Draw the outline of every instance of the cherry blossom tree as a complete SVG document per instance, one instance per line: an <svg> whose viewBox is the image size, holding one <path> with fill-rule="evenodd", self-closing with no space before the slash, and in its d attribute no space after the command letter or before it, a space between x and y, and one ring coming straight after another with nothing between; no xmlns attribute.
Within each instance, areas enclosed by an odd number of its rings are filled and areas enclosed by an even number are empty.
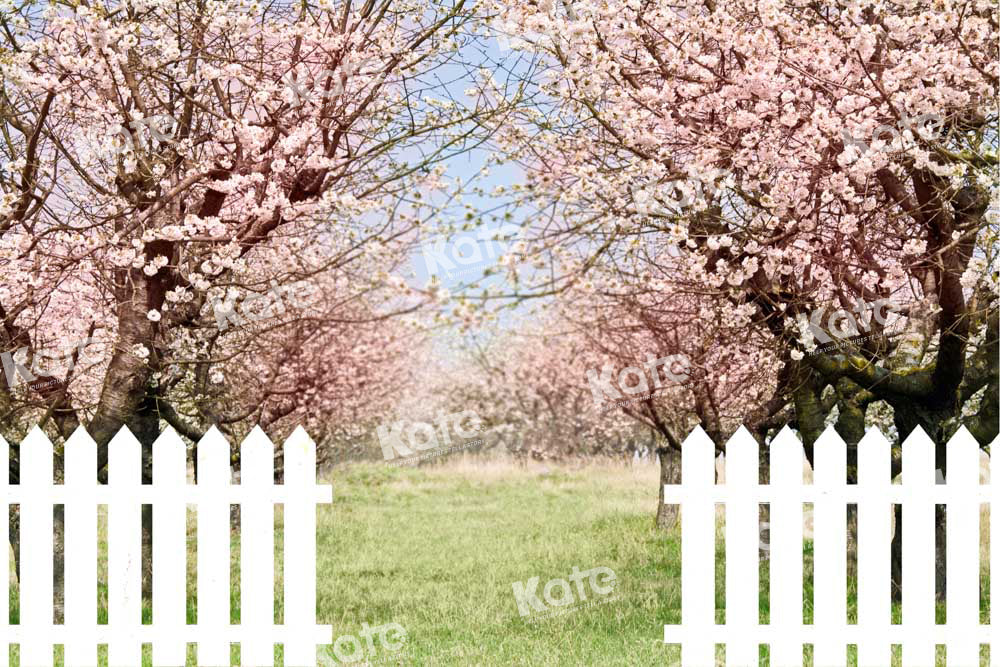
<svg viewBox="0 0 1000 667"><path fill-rule="evenodd" d="M529 173L525 198L538 207L531 251L551 261L552 272L521 271L521 295L545 295L588 283L599 264L617 268L618 291L627 302L656 279L666 296L696 293L717 301L725 321L744 322L753 336L766 331L768 355L778 366L763 394L789 406L808 453L827 422L827 407L836 407L835 427L853 448L872 419L886 417L901 437L920 425L938 445L938 466L945 472L944 444L962 424L987 447L998 432L997 304L998 204L996 111L998 12L989 2L918 3L709 0L667 4L624 0L600 3L511 2L496 5L501 29L522 39L548 66L538 90L552 103L524 110L521 122L502 129L509 155ZM892 315L874 317L870 304L893 303ZM943 558L939 558L939 593L944 591ZM849 311L834 322L827 315L837 309ZM673 249L651 256L649 246ZM703 325L714 328L711 308Z"/></svg>
<svg viewBox="0 0 1000 667"><path fill-rule="evenodd" d="M257 419L282 431L287 421L351 415L363 411L365 401L347 398L362 389L372 401L390 389L409 334L390 321L417 308L422 296L386 279L407 257L420 225L396 205L409 192L443 187L444 161L467 148L469 111L431 98L436 69L453 55L473 14L464 2L228 2L135 0L123 3L9 2L0 16L1 119L0 174L0 348L21 356L0 387L0 407L7 436L37 421L59 440L83 424L98 444L99 469L105 474L108 441L124 425L144 444L146 462L163 420L193 439L214 424L235 435ZM292 295L305 282L315 298Z"/></svg>
<svg viewBox="0 0 1000 667"><path fill-rule="evenodd" d="M469 371L462 376L470 379L456 387L454 402L481 411L489 424L497 425L509 451L519 458L577 460L593 457L614 458L629 456L649 441L648 435L607 405L596 401L582 370L598 364L599 358L584 336L551 318L521 325L488 340L471 341L455 352Z"/></svg>
<svg viewBox="0 0 1000 667"><path fill-rule="evenodd" d="M683 439L699 424L724 452L724 442L743 424L763 440L795 417L784 396L773 389L782 366L769 347L769 334L748 322L732 317L720 303L691 294L682 299L675 293L664 293L657 281L620 292L621 277L597 269L596 274L605 274L594 289L572 289L560 299L559 316L574 330L579 332L593 352L604 360L601 370L587 369L587 376L595 395L603 393L613 409L642 424L659 436L656 451L660 464L660 499L656 523L660 528L672 527L677 507L664 505L662 484L680 482L679 458Z"/></svg>

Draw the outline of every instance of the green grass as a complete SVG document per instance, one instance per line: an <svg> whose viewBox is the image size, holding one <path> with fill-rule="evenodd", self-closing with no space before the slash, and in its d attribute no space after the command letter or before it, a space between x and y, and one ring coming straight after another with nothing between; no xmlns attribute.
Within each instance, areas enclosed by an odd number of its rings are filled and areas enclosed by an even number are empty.
<svg viewBox="0 0 1000 667"><path fill-rule="evenodd" d="M656 473L635 474L620 467L575 472L560 469L546 475L505 466L484 470L387 469L366 467L350 470L336 479L333 506L321 511L321 521L333 529L320 535L318 568L321 576L320 617L334 626L333 635L357 634L362 620L372 625L398 621L408 632L407 656L396 661L386 651L374 656L394 664L437 665L665 665L662 625L676 614L679 603L679 542L651 530L656 498ZM583 570L606 565L617 574L616 600L531 624L519 616L511 584L538 576L543 584L551 578L566 578L575 566Z"/></svg>
<svg viewBox="0 0 1000 667"><path fill-rule="evenodd" d="M397 653L380 646L377 634L366 659L377 665L678 665L679 648L662 644L664 623L680 623L680 542L677 533L666 534L653 530L657 479L655 467L629 468L609 465L577 469L454 462L446 466L414 469L366 465L338 469L329 476L334 488L334 503L318 509L318 621L332 626L331 640L345 635L361 636L362 623L373 626L396 622L406 630L405 647ZM587 596L605 602L551 618L520 617L511 584L538 576L542 585L552 578L567 578L575 566L582 570L603 566L615 571L617 584L613 597ZM724 552L722 522L718 521L716 576L717 622L724 621ZM812 543L805 542L805 622L811 622ZM238 533L233 539L232 621L239 621ZM193 551L189 556L188 621L196 619ZM767 561L761 567L762 619L768 618ZM320 649L320 666L339 665L329 645ZM284 619L278 580L275 620ZM856 619L856 599L852 590L848 602L850 617ZM276 539L276 555L282 554L280 529ZM233 664L239 664L239 649L234 645ZM189 537L194 535L194 516L190 516ZM16 597L12 597L12 615L17 618ZM767 648L761 648L762 665L766 665Z"/></svg>

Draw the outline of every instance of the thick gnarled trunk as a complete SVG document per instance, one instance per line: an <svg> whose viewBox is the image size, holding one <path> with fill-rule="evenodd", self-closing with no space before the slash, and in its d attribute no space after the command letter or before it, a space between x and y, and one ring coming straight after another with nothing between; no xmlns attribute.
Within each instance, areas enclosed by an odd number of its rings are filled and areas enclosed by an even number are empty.
<svg viewBox="0 0 1000 667"><path fill-rule="evenodd" d="M659 497L655 523L657 529L667 531L672 530L677 524L679 513L679 506L665 503L664 490L664 484L678 484L681 480L681 460L680 453L669 447L660 447L656 450L660 468L659 483Z"/></svg>

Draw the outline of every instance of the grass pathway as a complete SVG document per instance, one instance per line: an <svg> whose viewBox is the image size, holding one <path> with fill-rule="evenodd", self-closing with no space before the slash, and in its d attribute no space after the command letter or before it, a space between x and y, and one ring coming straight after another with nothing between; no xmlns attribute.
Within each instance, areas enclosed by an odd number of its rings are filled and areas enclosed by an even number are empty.
<svg viewBox="0 0 1000 667"><path fill-rule="evenodd" d="M495 465L478 467L457 465L439 468L397 469L369 466L342 470L334 475L334 505L321 510L319 544L320 618L334 626L333 636L359 635L361 624L400 623L408 632L405 654L378 649L370 656L382 664L435 665L669 665L662 639L662 623L679 620L679 543L651 529L656 500L656 468L593 467L576 471ZM512 584L538 576L542 585L551 578L568 578L575 566L582 570L603 566L616 572L615 600L529 623L519 615Z"/></svg>

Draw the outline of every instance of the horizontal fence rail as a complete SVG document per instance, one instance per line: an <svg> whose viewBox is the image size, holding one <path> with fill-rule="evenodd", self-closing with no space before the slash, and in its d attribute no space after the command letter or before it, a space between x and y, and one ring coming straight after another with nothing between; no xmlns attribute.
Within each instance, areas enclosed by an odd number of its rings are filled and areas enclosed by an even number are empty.
<svg viewBox="0 0 1000 667"><path fill-rule="evenodd" d="M214 667L230 665L231 644L238 643L242 666L269 667L274 664L275 644L281 644L286 667L313 667L318 646L330 642L331 626L316 624L316 504L332 502L331 487L316 484L316 446L302 428L297 429L284 443L284 484L274 484L274 445L258 426L240 444L240 483L232 484L229 442L214 427L197 443L197 484L188 483L186 446L171 428L159 436L152 446L152 484L142 484L142 446L126 427L109 442L107 485L97 482L97 445L81 427L65 442L65 483L53 484L54 446L40 429L33 429L19 448L20 483L12 486L5 475L0 481L0 500L20 508L19 624L4 623L0 667L9 665L9 646L17 645L21 667L46 667L54 664L53 646L62 645L65 667L92 667L98 665L98 645L107 645L108 667L135 667L142 664L143 644L151 645L153 666L174 667L185 664L188 643L197 643L197 664ZM64 505L64 624L53 624L53 505ZM143 624L142 575L142 504L152 505L152 624ZM107 507L107 623L98 623L98 509ZM187 512L190 505L196 513L197 560L195 624L188 624ZM239 562L240 621L234 625L231 614L231 508L240 505ZM275 505L283 507L283 624L275 623ZM2 603L9 619L9 577L3 577ZM10 448L0 437L0 447L9 467Z"/></svg>
<svg viewBox="0 0 1000 667"><path fill-rule="evenodd" d="M682 482L664 486L665 503L681 505L681 623L664 625L664 643L680 645L682 667L758 666L761 645L767 645L771 667L802 667L805 645L811 645L813 667L847 667L849 644L856 650L858 667L889 667L894 644L901 646L904 667L980 667L980 645L993 646L988 664L1000 667L1000 624L980 624L980 505L993 503L1000 485L980 484L980 445L964 427L947 442L947 479L936 470L934 442L918 427L902 444L902 483L892 484L890 443L876 429L869 430L857 447L858 484L846 483L847 446L831 426L814 444L813 484L803 483L804 451L794 432L786 427L770 443L770 484L759 484L759 444L743 427L726 444L724 485L715 483L715 444L699 427L682 443ZM935 571L935 505L947 505L946 550L946 624L936 624ZM891 568L892 504L902 504L902 563L901 624L891 623ZM857 504L857 623L847 623L847 504ZM813 505L813 623L805 623L803 596L803 523L805 502ZM760 622L759 504L769 505L769 623ZM725 506L725 623L717 623L715 604L716 504ZM990 550L990 572L1000 572L1000 548ZM1000 513L990 513L990 534L1000 534ZM946 662L936 658L937 645L945 646ZM719 644L725 646L725 660L715 657Z"/></svg>

